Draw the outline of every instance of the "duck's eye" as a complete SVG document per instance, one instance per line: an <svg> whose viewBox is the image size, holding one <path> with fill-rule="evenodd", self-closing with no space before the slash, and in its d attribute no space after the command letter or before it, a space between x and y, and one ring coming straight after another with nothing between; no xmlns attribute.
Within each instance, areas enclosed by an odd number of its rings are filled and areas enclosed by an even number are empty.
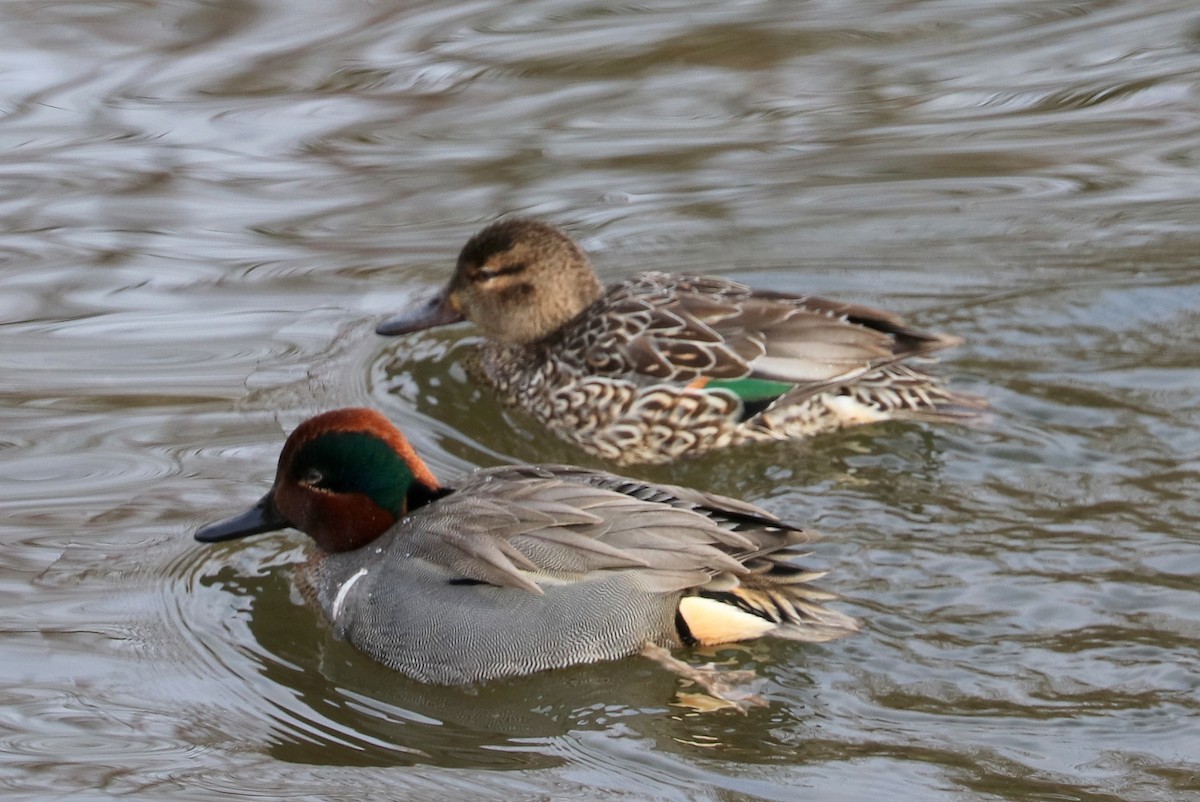
<svg viewBox="0 0 1200 802"><path fill-rule="evenodd" d="M491 280L500 276L517 274L523 272L527 266L525 262L517 262L499 267L488 267L480 266L476 271L476 279L481 282L486 282Z"/></svg>
<svg viewBox="0 0 1200 802"><path fill-rule="evenodd" d="M308 467L299 478L299 483L307 485L317 487L321 486L325 479L325 475L319 468L313 467Z"/></svg>

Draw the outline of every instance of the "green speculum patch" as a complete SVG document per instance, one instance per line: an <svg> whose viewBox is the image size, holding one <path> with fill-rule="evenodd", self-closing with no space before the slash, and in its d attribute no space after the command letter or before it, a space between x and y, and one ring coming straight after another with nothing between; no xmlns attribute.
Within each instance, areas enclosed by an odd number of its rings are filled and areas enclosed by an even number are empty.
<svg viewBox="0 0 1200 802"><path fill-rule="evenodd" d="M723 389L731 392L738 396L742 401L748 403L770 401L782 395L791 389L794 385L783 382L753 378L742 378L738 379L712 379L705 385L705 389Z"/></svg>

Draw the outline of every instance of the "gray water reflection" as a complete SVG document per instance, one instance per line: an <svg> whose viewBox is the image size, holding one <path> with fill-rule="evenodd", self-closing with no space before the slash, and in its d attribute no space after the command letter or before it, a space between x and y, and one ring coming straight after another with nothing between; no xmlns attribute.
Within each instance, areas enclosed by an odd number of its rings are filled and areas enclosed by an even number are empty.
<svg viewBox="0 0 1200 802"><path fill-rule="evenodd" d="M462 798L1178 800L1200 792L1196 591L1200 418L1197 170L1200 166L1200 13L1188 2L673 2L178 3L6 3L0 32L0 544L0 787L8 800L141 794L150 798ZM512 211L543 215L574 230L609 281L647 267L731 274L750 283L874 303L967 339L942 370L994 405L989 423L968 429L893 425L704 459L644 475L741 494L827 533L816 554L865 632L826 647L766 643L716 656L755 671L768 706L747 716L690 709L676 679L634 660L466 690L426 688L390 674L335 640L291 590L289 565L302 557L295 534L204 550L189 540L195 525L240 507L266 489L284 433L311 412L344 404L376 404L398 421L441 476L509 460L586 460L467 382L460 364L473 335L466 328L380 342L370 326L412 293L443 281L461 242L483 222Z"/></svg>

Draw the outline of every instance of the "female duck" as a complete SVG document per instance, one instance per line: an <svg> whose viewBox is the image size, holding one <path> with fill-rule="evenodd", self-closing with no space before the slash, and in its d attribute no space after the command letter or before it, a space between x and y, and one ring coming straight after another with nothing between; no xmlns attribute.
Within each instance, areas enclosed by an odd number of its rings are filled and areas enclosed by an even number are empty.
<svg viewBox="0 0 1200 802"><path fill-rule="evenodd" d="M855 631L855 621L819 604L830 597L808 584L818 575L787 562L813 536L754 506L728 498L676 487L652 485L606 473L558 465L511 466L476 471L453 488L441 486L396 428L379 413L366 409L342 409L319 415L301 424L285 442L273 488L248 512L198 529L196 540L216 542L289 527L305 531L317 544L318 556L301 567L303 581L338 633L372 657L418 680L442 684L465 683L611 659L690 644L708 644L771 636L803 641L826 641Z"/></svg>
<svg viewBox="0 0 1200 802"><path fill-rule="evenodd" d="M726 446L803 437L863 423L895 419L953 421L975 416L983 404L977 398L950 392L936 379L903 363L957 343L957 338L914 330L889 312L817 298L756 290L723 278L646 273L604 289L583 251L563 231L540 221L516 218L493 223L470 239L460 253L454 277L442 291L377 325L378 334L395 335L469 319L487 338L481 361L483 372L508 403L525 408L559 436L617 464L660 463Z"/></svg>

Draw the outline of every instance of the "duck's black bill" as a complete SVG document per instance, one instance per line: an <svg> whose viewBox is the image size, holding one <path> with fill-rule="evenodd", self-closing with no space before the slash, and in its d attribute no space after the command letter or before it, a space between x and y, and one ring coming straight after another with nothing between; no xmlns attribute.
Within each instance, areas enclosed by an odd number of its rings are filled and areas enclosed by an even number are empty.
<svg viewBox="0 0 1200 802"><path fill-rule="evenodd" d="M378 324L375 330L377 334L387 336L401 335L438 326L462 322L464 318L451 302L448 290L444 289L431 296L417 299L402 311L386 319Z"/></svg>
<svg viewBox="0 0 1200 802"><path fill-rule="evenodd" d="M271 491L247 511L223 520L202 527L193 535L197 541L208 543L225 541L286 528L292 525L276 510Z"/></svg>

